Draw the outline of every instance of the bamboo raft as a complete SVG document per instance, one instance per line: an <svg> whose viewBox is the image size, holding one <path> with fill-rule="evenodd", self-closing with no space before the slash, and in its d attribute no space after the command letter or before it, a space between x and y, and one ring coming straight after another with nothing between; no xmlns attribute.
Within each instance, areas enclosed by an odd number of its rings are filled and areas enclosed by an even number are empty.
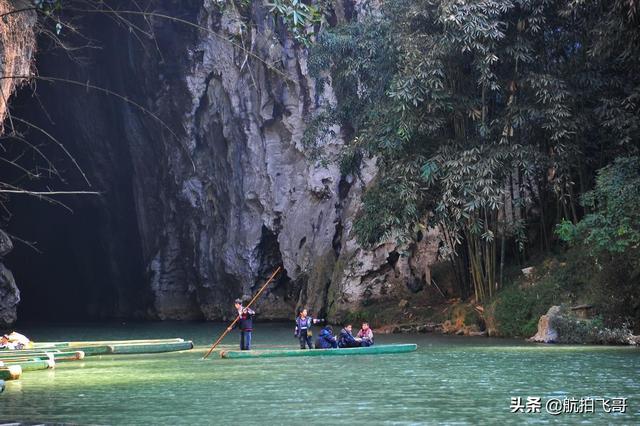
<svg viewBox="0 0 640 426"><path fill-rule="evenodd" d="M55 361L50 359L43 360L41 359L34 359L30 360L25 360L5 362L0 362L0 367L20 366L22 371L33 371L49 369L55 367Z"/></svg>
<svg viewBox="0 0 640 426"><path fill-rule="evenodd" d="M193 342L177 338L170 339L128 340L100 341L41 342L33 345L33 348L21 350L0 350L0 380L15 380L20 378L23 371L31 371L47 369L55 367L56 362L81 360L88 356L92 356L112 354L141 354L171 352L189 350L194 347Z"/></svg>
<svg viewBox="0 0 640 426"><path fill-rule="evenodd" d="M349 348L325 349L308 350L294 349L251 350L250 351L230 350L224 350L220 352L221 358L228 358L235 359L239 358L284 357L315 356L338 356L361 355L371 355L401 353L405 353L414 351L418 348L416 344L394 344L390 345L376 345L367 347Z"/></svg>
<svg viewBox="0 0 640 426"><path fill-rule="evenodd" d="M18 365L12 365L0 367L0 380L16 380L20 378L22 374L22 368Z"/></svg>
<svg viewBox="0 0 640 426"><path fill-rule="evenodd" d="M47 359L51 359L57 361L72 361L84 359L85 355L84 351L70 351L66 352L50 351L42 351L25 354L21 353L13 354L6 354L0 353L0 362L14 361L18 360Z"/></svg>
<svg viewBox="0 0 640 426"><path fill-rule="evenodd" d="M61 342L42 342L34 344L34 348L26 350L22 350L0 351L0 359L6 356L18 356L27 357L39 356L44 354L53 353L56 358L63 355L55 355L59 353L68 354L82 352L86 356L90 356L110 354L133 354L156 353L190 350L194 346L192 341L186 341L180 338L175 338L171 339L129 340L103 341L83 341Z"/></svg>

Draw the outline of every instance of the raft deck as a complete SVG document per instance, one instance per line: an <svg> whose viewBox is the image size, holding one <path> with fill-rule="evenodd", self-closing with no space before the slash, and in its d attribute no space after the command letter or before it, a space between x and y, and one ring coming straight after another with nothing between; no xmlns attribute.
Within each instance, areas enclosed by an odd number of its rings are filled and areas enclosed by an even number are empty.
<svg viewBox="0 0 640 426"><path fill-rule="evenodd" d="M349 348L323 349L308 350L294 349L255 350L244 351L236 350L224 350L220 352L221 358L249 358L272 357L320 356L338 356L361 355L370 355L414 352L417 348L417 344L393 344L391 345L375 345L367 347Z"/></svg>

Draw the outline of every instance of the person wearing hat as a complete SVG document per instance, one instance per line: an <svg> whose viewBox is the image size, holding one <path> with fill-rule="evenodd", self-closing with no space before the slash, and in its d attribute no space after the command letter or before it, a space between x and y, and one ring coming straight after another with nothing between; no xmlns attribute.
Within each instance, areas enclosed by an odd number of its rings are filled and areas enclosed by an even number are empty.
<svg viewBox="0 0 640 426"><path fill-rule="evenodd" d="M234 301L234 306L238 314L238 321L236 323L240 330L240 350L250 350L251 344L253 324L253 317L256 312L249 308L243 307L241 298ZM232 327L228 327L228 331L231 331Z"/></svg>

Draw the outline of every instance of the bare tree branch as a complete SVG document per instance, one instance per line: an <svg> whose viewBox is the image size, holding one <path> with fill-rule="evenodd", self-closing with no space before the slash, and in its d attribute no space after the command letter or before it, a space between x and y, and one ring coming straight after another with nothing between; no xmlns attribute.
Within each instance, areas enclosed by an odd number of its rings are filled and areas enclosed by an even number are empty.
<svg viewBox="0 0 640 426"><path fill-rule="evenodd" d="M14 117L14 120L18 121L41 132L58 145L74 164L83 177L86 183L90 186L92 186L89 180L84 172L75 159L61 142L60 142L52 135L45 130L38 126L26 120L21 119L17 117Z"/></svg>

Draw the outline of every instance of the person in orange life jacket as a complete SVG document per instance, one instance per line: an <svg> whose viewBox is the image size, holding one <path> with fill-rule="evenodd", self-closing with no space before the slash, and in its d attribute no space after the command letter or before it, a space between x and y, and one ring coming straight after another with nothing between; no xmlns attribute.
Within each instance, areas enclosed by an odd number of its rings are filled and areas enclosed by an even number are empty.
<svg viewBox="0 0 640 426"><path fill-rule="evenodd" d="M318 337L316 341L315 348L318 349L325 349L336 348L338 347L338 343L331 326L325 326L320 332Z"/></svg>
<svg viewBox="0 0 640 426"><path fill-rule="evenodd" d="M340 335L338 341L338 345L340 348L359 347L360 345L360 340L353 336L352 331L352 324L346 324L344 328L341 330Z"/></svg>
<svg viewBox="0 0 640 426"><path fill-rule="evenodd" d="M252 309L243 307L241 299L235 299L234 305L239 317L237 323L240 330L240 350L250 350L252 336L253 322L253 317L256 313ZM231 331L233 327L228 327L227 331Z"/></svg>
<svg viewBox="0 0 640 426"><path fill-rule="evenodd" d="M363 322L361 330L357 333L356 339L360 339L360 346L370 346L374 344L374 338L372 330L369 326L368 322Z"/></svg>
<svg viewBox="0 0 640 426"><path fill-rule="evenodd" d="M312 336L311 328L313 324L316 324L324 321L324 319L318 319L308 316L307 309L303 308L296 319L296 324L294 336L299 338L300 345L301 349L306 349L307 345L309 349L313 349Z"/></svg>

